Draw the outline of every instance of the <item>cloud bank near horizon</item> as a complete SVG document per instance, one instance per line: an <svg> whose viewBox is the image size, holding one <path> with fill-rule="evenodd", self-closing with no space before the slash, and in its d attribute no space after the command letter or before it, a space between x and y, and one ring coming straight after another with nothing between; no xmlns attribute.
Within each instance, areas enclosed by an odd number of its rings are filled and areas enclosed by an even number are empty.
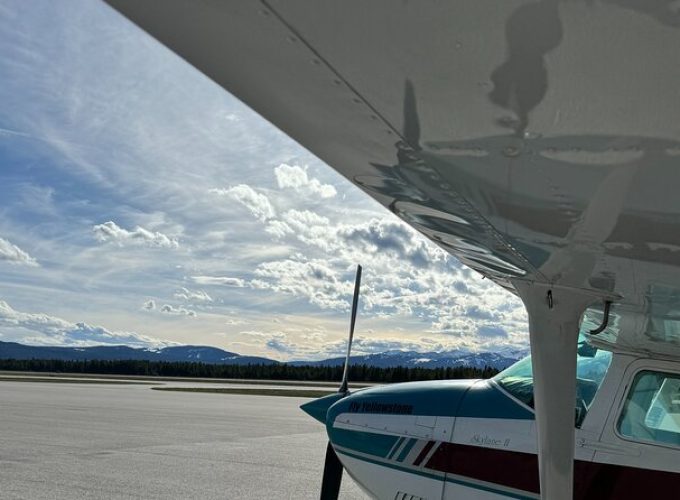
<svg viewBox="0 0 680 500"><path fill-rule="evenodd" d="M40 313L28 313L15 310L6 302L0 299L0 327L9 332L15 332L14 336L4 333L0 339L5 340L9 339L32 345L46 345L80 347L98 345L127 345L131 347L160 347L173 344L134 332L111 331L101 326L93 326L83 322L72 322L56 317Z"/></svg>

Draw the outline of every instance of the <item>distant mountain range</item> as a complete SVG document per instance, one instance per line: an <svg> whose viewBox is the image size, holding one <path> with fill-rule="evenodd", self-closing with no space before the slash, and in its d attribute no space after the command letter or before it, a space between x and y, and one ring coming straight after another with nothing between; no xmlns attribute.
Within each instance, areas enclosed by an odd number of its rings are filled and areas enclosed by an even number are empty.
<svg viewBox="0 0 680 500"><path fill-rule="evenodd" d="M141 348L133 348L126 346L63 347L41 346L32 346L9 342L0 342L0 359L46 359L69 360L140 360L174 362L199 362L217 364L276 364L280 362L268 358L252 356L245 356L213 347L201 346L173 346L155 349ZM429 368L458 367L468 366L478 368L490 367L498 369L503 369L526 355L526 351L510 350L499 352L473 352L462 350L422 353L411 351L398 351L394 350L376 354L351 356L352 364L360 365L364 364L383 368L400 366ZM329 366L342 365L345 357L338 357L319 361L292 361L288 363L297 366Z"/></svg>
<svg viewBox="0 0 680 500"><path fill-rule="evenodd" d="M439 368L467 366L477 368L491 367L502 370L527 355L526 351L509 350L501 353L489 352L473 352L462 350L422 353L414 351L402 351L394 350L375 354L351 356L351 365L365 365L387 368L400 366L405 367ZM288 364L299 366L327 366L342 365L345 357L338 357L319 361L292 361Z"/></svg>
<svg viewBox="0 0 680 500"><path fill-rule="evenodd" d="M61 347L41 346L31 346L9 342L0 342L0 359L34 359L79 360L140 360L174 362L198 362L220 364L275 364L279 362L264 357L244 356L217 348L204 346L173 346L155 349L141 348L133 348L126 346Z"/></svg>

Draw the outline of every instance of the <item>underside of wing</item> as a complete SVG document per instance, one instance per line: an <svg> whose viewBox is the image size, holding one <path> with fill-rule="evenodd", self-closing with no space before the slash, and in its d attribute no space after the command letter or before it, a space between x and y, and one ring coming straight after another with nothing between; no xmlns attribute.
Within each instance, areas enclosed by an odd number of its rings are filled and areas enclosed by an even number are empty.
<svg viewBox="0 0 680 500"><path fill-rule="evenodd" d="M519 282L541 283L589 292L614 301L608 329L599 336L619 349L646 350L672 357L680 357L680 96L679 91L680 15L662 3L613 0L590 2L460 0L455 2L315 1L226 2L217 0L109 0L110 4L318 156L382 204L467 265L513 292ZM596 309L586 319L595 326L603 317Z"/></svg>

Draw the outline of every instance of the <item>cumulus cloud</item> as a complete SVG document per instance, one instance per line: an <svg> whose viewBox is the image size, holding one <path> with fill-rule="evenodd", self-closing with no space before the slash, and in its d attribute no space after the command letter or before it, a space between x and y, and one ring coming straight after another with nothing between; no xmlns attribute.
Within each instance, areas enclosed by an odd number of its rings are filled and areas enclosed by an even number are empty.
<svg viewBox="0 0 680 500"><path fill-rule="evenodd" d="M174 294L175 298L192 302L212 302L213 300L205 291L199 290L193 291L183 287L179 291Z"/></svg>
<svg viewBox="0 0 680 500"><path fill-rule="evenodd" d="M277 353L286 355L295 353L298 350L297 345L289 341L286 334L281 332L276 332L272 333L257 331L244 331L240 333L254 339L258 344L262 344L266 349L277 352Z"/></svg>
<svg viewBox="0 0 680 500"><path fill-rule="evenodd" d="M347 311L350 306L356 263L364 263L364 275L360 307L374 318L385 319L395 315L429 321L431 326L426 331L449 336L449 341L461 345L469 341L485 344L490 339L504 338L507 342L526 343L526 317L521 303L491 282L482 279L404 224L391 218L373 218L354 224L332 222L330 218L308 210L293 209L283 212L280 217L266 221L265 226L270 234L275 234L273 228L286 237L291 235L304 246L287 258L264 261L255 268L250 279L232 277L227 279L238 286L286 294L306 300L309 304L326 310ZM489 328L477 329L491 322L502 325L503 331ZM217 277L210 280L216 284L223 280ZM324 255L324 258L310 258L309 255Z"/></svg>
<svg viewBox="0 0 680 500"><path fill-rule="evenodd" d="M0 300L0 326L6 328L27 330L33 333L31 340L33 344L78 346L97 345L126 345L134 347L155 347L167 344L156 339L133 332L114 332L100 326L94 326L81 322L73 323L63 319L39 313L27 313L14 310L7 302Z"/></svg>
<svg viewBox="0 0 680 500"><path fill-rule="evenodd" d="M157 308L156 302L153 300L148 300L142 305L142 309L146 311L158 311L165 314L181 316L196 317L197 313L193 310L188 309L181 306L175 307L169 304L165 304Z"/></svg>
<svg viewBox="0 0 680 500"><path fill-rule="evenodd" d="M305 260L301 255L293 259L266 262L259 265L254 272L256 278L247 283L253 288L289 294L307 299L311 303L323 309L345 310L349 307L345 296L351 292L353 285L348 281L341 279L340 274L321 259Z"/></svg>
<svg viewBox="0 0 680 500"><path fill-rule="evenodd" d="M508 335L505 329L500 326L494 325L480 325L477 329L478 336L487 337L507 337Z"/></svg>
<svg viewBox="0 0 680 500"><path fill-rule="evenodd" d="M425 267L441 258L442 254L431 247L426 246L421 239L417 239L413 230L398 222L374 219L364 224L351 227L343 227L339 229L338 236L350 244L360 245L366 251L370 253L390 253L396 258L408 261L416 267Z"/></svg>
<svg viewBox="0 0 680 500"><path fill-rule="evenodd" d="M291 234L295 231L285 222L280 220L270 220L264 230L276 238L280 239L289 234Z"/></svg>
<svg viewBox="0 0 680 500"><path fill-rule="evenodd" d="M337 193L335 187L329 184L323 184L318 179L308 176L307 169L299 166L292 166L285 164L280 164L274 171L279 188L290 188L300 192L319 196L322 198L329 198L334 197Z"/></svg>
<svg viewBox="0 0 680 500"><path fill-rule="evenodd" d="M397 221L373 218L359 224L333 224L329 218L308 210L292 210L282 213L281 218L268 221L268 228L280 222L281 233L295 234L295 238L307 246L306 251L282 260L271 260L259 264L254 271L255 279L241 281L238 285L290 294L307 299L310 303L325 309L346 310L353 290L354 266L356 262L371 263L365 269L372 279L365 281L362 299L363 306L380 314L389 311L409 314L428 309L428 316L439 313L442 295L446 293L448 302L453 291L460 283L457 268L442 250L427 244L412 230ZM308 247L316 247L329 257L316 259L306 258L306 254L314 253L314 249ZM437 274L442 272L450 274L446 279ZM213 278L211 282L218 282L219 278ZM396 260L400 266L393 266Z"/></svg>
<svg viewBox="0 0 680 500"><path fill-rule="evenodd" d="M197 313L193 310L189 310L181 306L177 307L167 304L165 304L159 308L160 312L167 314L174 315L193 317L197 317Z"/></svg>
<svg viewBox="0 0 680 500"><path fill-rule="evenodd" d="M293 209L285 212L280 219L273 219L268 221L265 231L277 238L282 238L287 235L291 234L295 234L299 240L304 243L322 247L328 244L328 237L334 237L329 219L309 210L299 210Z"/></svg>
<svg viewBox="0 0 680 500"><path fill-rule="evenodd" d="M268 220L264 230L278 239L292 234L302 243L313 246L331 255L377 255L395 260L405 261L419 268L431 266L447 259L446 253L438 247L428 243L412 229L401 222L386 218L373 218L358 224L332 223L329 218L308 210L291 209L285 212L278 218Z"/></svg>
<svg viewBox="0 0 680 500"><path fill-rule="evenodd" d="M465 308L465 316L475 319L491 321L496 320L496 316L493 312L489 311L482 307L478 304L471 304Z"/></svg>
<svg viewBox="0 0 680 500"><path fill-rule="evenodd" d="M190 278L196 283L202 285L222 285L236 287L245 287L245 280L238 278L234 277L218 276L194 276Z"/></svg>
<svg viewBox="0 0 680 500"><path fill-rule="evenodd" d="M279 334L275 334L267 340L265 344L268 349L281 353L288 354L293 354L296 350L296 345L287 341L285 334Z"/></svg>
<svg viewBox="0 0 680 500"><path fill-rule="evenodd" d="M23 265L35 267L38 266L37 261L26 252L10 242L0 237L0 261L4 261L13 264Z"/></svg>
<svg viewBox="0 0 680 500"><path fill-rule="evenodd" d="M238 202L250 211L252 215L263 222L274 217L276 213L267 196L254 190L253 188L245 184L241 184L227 189L210 189L209 192L220 196L226 196Z"/></svg>
<svg viewBox="0 0 680 500"><path fill-rule="evenodd" d="M179 245L177 240L159 232L153 232L137 225L132 231L122 228L112 221L109 221L102 224L95 225L92 229L97 240L103 243L114 243L120 246L131 245L137 245L161 248L177 248Z"/></svg>

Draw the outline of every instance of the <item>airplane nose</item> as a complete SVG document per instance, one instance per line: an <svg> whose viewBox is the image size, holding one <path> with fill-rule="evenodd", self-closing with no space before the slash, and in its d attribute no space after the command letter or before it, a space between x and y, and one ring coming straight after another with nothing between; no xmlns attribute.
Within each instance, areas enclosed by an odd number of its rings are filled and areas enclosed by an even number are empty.
<svg viewBox="0 0 680 500"><path fill-rule="evenodd" d="M313 400L300 406L300 408L315 419L324 424L326 424L328 410L334 403L343 398L347 394L341 393L336 393Z"/></svg>

